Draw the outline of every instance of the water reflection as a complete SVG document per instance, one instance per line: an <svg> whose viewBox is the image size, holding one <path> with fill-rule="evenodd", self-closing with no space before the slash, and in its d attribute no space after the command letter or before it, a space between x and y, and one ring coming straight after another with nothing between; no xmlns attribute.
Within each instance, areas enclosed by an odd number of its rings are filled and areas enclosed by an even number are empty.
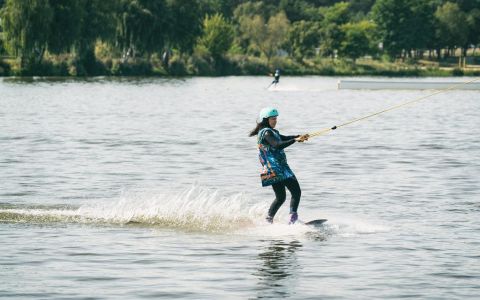
<svg viewBox="0 0 480 300"><path fill-rule="evenodd" d="M298 240L288 241L280 240L268 241L268 242L264 250L257 256L260 263L258 270L254 275L257 276L259 281L257 285L258 290L257 299L268 298L277 298L290 296L295 289L297 281L297 275L301 267L297 260L296 251L302 247L302 245Z"/></svg>

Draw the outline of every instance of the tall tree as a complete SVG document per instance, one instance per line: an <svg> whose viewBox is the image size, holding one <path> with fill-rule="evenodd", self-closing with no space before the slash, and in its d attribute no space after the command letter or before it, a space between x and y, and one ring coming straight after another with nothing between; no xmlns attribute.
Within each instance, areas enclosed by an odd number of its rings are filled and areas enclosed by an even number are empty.
<svg viewBox="0 0 480 300"><path fill-rule="evenodd" d="M305 21L304 20L297 22L293 23L290 29L288 37L291 55L298 61L301 62L304 57L310 57L316 54L316 50L320 43L320 37L319 33L320 29L320 23L313 21Z"/></svg>
<svg viewBox="0 0 480 300"><path fill-rule="evenodd" d="M290 22L295 22L303 20L308 21L313 20L317 20L320 16L319 10L312 4L307 1L303 0L281 0L279 4L279 8L285 12Z"/></svg>
<svg viewBox="0 0 480 300"><path fill-rule="evenodd" d="M247 49L247 52L252 52L258 54L261 52L260 48L258 44L263 41L267 39L268 35L268 30L264 18L260 15L255 15L249 18L242 17L239 29L240 33L240 45L246 49Z"/></svg>
<svg viewBox="0 0 480 300"><path fill-rule="evenodd" d="M149 54L162 51L164 49L168 33L168 18L167 20L168 13L166 4L164 0L158 0L154 1L148 0L142 0L147 8L152 13L153 17L150 24L151 25L150 29L147 29L145 39L142 46L148 55Z"/></svg>
<svg viewBox="0 0 480 300"><path fill-rule="evenodd" d="M167 5L169 13L168 16L168 41L170 45L179 49L183 53L191 53L197 39L201 35L202 29L202 23L203 17L198 0L167 0Z"/></svg>
<svg viewBox="0 0 480 300"><path fill-rule="evenodd" d="M282 10L279 13L271 17L270 18L267 25L268 31L268 38L265 42L267 43L263 48L265 49L264 52L269 59L272 56L285 44L287 36L289 29L290 23L286 15Z"/></svg>
<svg viewBox="0 0 480 300"><path fill-rule="evenodd" d="M50 53L59 54L65 52L69 52L71 48L79 38L81 26L81 18L82 14L80 0L49 0L53 14L52 21L49 30L48 41L47 39L48 50Z"/></svg>
<svg viewBox="0 0 480 300"><path fill-rule="evenodd" d="M290 24L284 12L283 11L273 16L269 19L267 24L263 26L254 32L253 40L262 53L267 58L267 62L270 62L270 60L282 46L286 41L286 39Z"/></svg>
<svg viewBox="0 0 480 300"><path fill-rule="evenodd" d="M216 61L217 61L229 50L233 43L234 35L233 27L230 23L225 20L221 14L216 14L212 16L206 16L203 22L203 33L199 40L199 44L205 47Z"/></svg>
<svg viewBox="0 0 480 300"><path fill-rule="evenodd" d="M410 6L411 12L411 17L409 20L410 24L409 26L410 30L409 35L408 44L410 48L405 50L416 50L421 56L424 50L429 49L434 49L437 42L435 38L435 19L434 15L435 11L435 7L431 0L414 0Z"/></svg>
<svg viewBox="0 0 480 300"><path fill-rule="evenodd" d="M355 12L359 12L365 14L369 13L371 9L375 3L375 0L351 0L349 1L350 5L350 9Z"/></svg>
<svg viewBox="0 0 480 300"><path fill-rule="evenodd" d="M224 16L224 18L228 20L232 18L234 10L237 6L241 4L245 0L203 0L199 2L201 12L204 15L214 15L215 13L219 13Z"/></svg>
<svg viewBox="0 0 480 300"><path fill-rule="evenodd" d="M473 9L467 13L467 23L469 28L468 33L468 43L469 43L475 47L478 47L480 43L480 10L479 8L475 8Z"/></svg>
<svg viewBox="0 0 480 300"><path fill-rule="evenodd" d="M339 50L339 55L353 59L354 63L359 58L366 55L374 53L375 46L374 42L373 35L375 31L375 24L371 22L365 20L357 23L348 23L341 26L341 30L343 31L343 39L341 42Z"/></svg>
<svg viewBox="0 0 480 300"><path fill-rule="evenodd" d="M454 49L458 47L464 47L468 40L468 29L467 16L460 8L457 3L446 2L445 4L439 7L435 13L435 16L437 20L438 28L437 34L440 40L444 41L446 47L450 49Z"/></svg>
<svg viewBox="0 0 480 300"><path fill-rule="evenodd" d="M411 48L411 35L410 33L414 24L414 20L411 8L411 0L377 0L372 9L372 14L374 22L377 24L382 41L384 50L392 57L397 57L401 55L403 50Z"/></svg>
<svg viewBox="0 0 480 300"><path fill-rule="evenodd" d="M268 11L265 7L263 2L246 2L239 5L235 8L233 16L236 40L236 43L242 48L248 51L251 43L252 34L252 30L259 30L264 29L257 26L265 26L265 22L264 20L269 18Z"/></svg>
<svg viewBox="0 0 480 300"><path fill-rule="evenodd" d="M320 32L321 40L320 51L322 55L326 56L330 56L334 57L335 50L339 50L341 41L343 38L342 34L341 25L347 23L350 19L350 15L349 4L345 2L341 2L326 8L320 9L323 15L323 19L321 23L321 27Z"/></svg>
<svg viewBox="0 0 480 300"><path fill-rule="evenodd" d="M3 55L5 52L6 51L4 47L3 40L3 31L1 23L1 17L0 18L0 55ZM5 3L5 1L4 0L0 0L0 16L1 16L1 12L3 7Z"/></svg>
<svg viewBox="0 0 480 300"><path fill-rule="evenodd" d="M234 11L233 15L233 19L241 28L242 22L246 20L246 19L250 19L257 15L262 17L264 20L268 20L272 16L276 14L280 11L277 7L271 5L267 5L264 1L258 1L254 2L248 1L237 6Z"/></svg>
<svg viewBox="0 0 480 300"><path fill-rule="evenodd" d="M110 41L114 39L115 33L115 17L117 9L117 4L115 0L81 0L81 10L80 33L75 45L76 54L79 64L86 74L92 74L95 72L96 62L94 51L95 44L97 40Z"/></svg>
<svg viewBox="0 0 480 300"><path fill-rule="evenodd" d="M2 22L2 26L4 31L3 35L6 42L7 49L11 54L20 56L22 69L32 64L41 63L46 47L53 14L52 9L48 0L7 0L1 14L0 18Z"/></svg>
<svg viewBox="0 0 480 300"><path fill-rule="evenodd" d="M470 11L474 9L480 9L480 0L456 0L452 2L454 2L457 3L459 7L462 11L466 12Z"/></svg>
<svg viewBox="0 0 480 300"><path fill-rule="evenodd" d="M122 57L124 58L137 56L137 52L145 53L148 55L154 52L160 52L164 46L167 32L166 15L167 15L165 2L161 0L156 1L140 0L121 0L118 12L117 41L122 50Z"/></svg>

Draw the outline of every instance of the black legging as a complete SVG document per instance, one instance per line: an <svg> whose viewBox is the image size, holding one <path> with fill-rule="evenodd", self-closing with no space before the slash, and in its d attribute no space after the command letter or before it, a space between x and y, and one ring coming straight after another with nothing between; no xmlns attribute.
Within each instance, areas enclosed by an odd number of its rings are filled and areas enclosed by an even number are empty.
<svg viewBox="0 0 480 300"><path fill-rule="evenodd" d="M286 198L286 192L285 187L287 187L290 192L292 196L290 204L290 213L297 212L300 200L301 194L301 190L298 181L294 176L283 181L276 183L272 185L276 198L271 205L268 214L269 217L273 218L281 206L284 202Z"/></svg>

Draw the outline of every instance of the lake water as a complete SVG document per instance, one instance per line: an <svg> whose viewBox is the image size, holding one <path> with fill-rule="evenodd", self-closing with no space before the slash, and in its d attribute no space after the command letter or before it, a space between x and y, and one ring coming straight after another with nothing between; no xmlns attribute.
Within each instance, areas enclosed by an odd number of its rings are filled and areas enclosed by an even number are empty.
<svg viewBox="0 0 480 300"><path fill-rule="evenodd" d="M337 78L283 76L278 87L267 89L272 79L267 77L246 77L167 79L118 79L98 78L82 80L37 79L33 80L3 79L0 83L0 299L245 299L274 298L303 299L479 299L480 292L480 91L450 91L339 129L286 149L289 163L303 188L299 214L301 220L325 218L329 221L319 229L299 224L288 226L288 202L281 208L272 226L263 221L273 196L272 188L261 188L255 138L248 137L260 108L274 105L280 112L277 127L283 134L307 133L340 124L428 94L433 91L352 91L335 89Z"/></svg>

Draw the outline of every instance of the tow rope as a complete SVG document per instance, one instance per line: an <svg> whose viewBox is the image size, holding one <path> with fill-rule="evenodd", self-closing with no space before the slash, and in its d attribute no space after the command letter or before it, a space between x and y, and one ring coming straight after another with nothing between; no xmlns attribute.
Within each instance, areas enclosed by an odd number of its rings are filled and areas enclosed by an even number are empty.
<svg viewBox="0 0 480 300"><path fill-rule="evenodd" d="M410 104L420 101L438 94L446 92L454 89L461 86L472 83L476 81L480 80L480 78L477 78L470 81L464 82L457 84L451 86L445 89L440 90L436 92L405 102L401 104L390 107L383 110L349 121L339 125L336 125L332 127L313 132L309 133L309 138L323 135L333 130L355 123L389 111L391 111Z"/></svg>

